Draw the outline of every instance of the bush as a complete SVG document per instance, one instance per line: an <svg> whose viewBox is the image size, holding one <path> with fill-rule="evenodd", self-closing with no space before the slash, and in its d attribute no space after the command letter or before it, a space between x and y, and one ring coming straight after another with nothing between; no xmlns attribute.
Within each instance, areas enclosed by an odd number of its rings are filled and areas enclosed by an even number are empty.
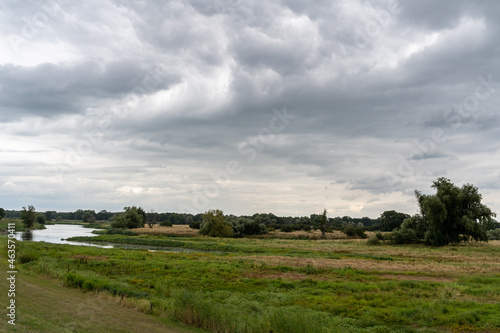
<svg viewBox="0 0 500 333"><path fill-rule="evenodd" d="M411 244L416 243L420 241L424 238L427 227L427 222L419 215L415 215L411 217L406 219L405 219L400 228L393 231L390 235L392 241L397 244Z"/></svg>
<svg viewBox="0 0 500 333"><path fill-rule="evenodd" d="M190 223L189 226L190 228L195 229L200 229L201 225L201 221L194 221Z"/></svg>
<svg viewBox="0 0 500 333"><path fill-rule="evenodd" d="M102 232L97 233L100 234L104 234L111 235L118 234L130 236L136 236L138 235L134 232L130 230L126 230L119 228L112 228L110 229L102 230Z"/></svg>
<svg viewBox="0 0 500 333"><path fill-rule="evenodd" d="M283 226L281 228L282 233L283 232L288 232L286 233L292 232L295 230L291 227L293 226L287 225Z"/></svg>
<svg viewBox="0 0 500 333"><path fill-rule="evenodd" d="M489 240L500 240L500 228L492 230L491 230L487 232L488 241Z"/></svg>
<svg viewBox="0 0 500 333"><path fill-rule="evenodd" d="M365 228L359 227L350 226L341 231L349 237L359 237L366 240L367 236L364 229Z"/></svg>
<svg viewBox="0 0 500 333"><path fill-rule="evenodd" d="M37 223L42 224L40 225L44 225L46 223L46 219L44 215L39 214L37 217Z"/></svg>
<svg viewBox="0 0 500 333"><path fill-rule="evenodd" d="M260 223L256 220L254 220L247 218L237 218L230 222L232 226L233 232L233 237L242 237L248 235L258 235L267 234L268 231L264 223Z"/></svg>
<svg viewBox="0 0 500 333"><path fill-rule="evenodd" d="M160 226L173 227L173 226L172 222L168 221L164 221L160 223Z"/></svg>

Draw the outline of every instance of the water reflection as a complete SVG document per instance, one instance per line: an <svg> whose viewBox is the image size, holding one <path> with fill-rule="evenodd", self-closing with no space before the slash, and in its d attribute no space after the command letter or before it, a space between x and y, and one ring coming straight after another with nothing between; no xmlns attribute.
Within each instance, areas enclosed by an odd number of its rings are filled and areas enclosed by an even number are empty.
<svg viewBox="0 0 500 333"><path fill-rule="evenodd" d="M105 248L111 248L114 246L106 244L106 245L81 242L68 241L65 239L76 236L97 236L91 232L97 229L89 228L85 228L81 225L74 225L59 224L55 225L46 225L46 229L40 230L32 230L28 232L16 232L16 239L22 241L41 241L50 243L65 244L78 245L95 246Z"/></svg>
<svg viewBox="0 0 500 333"><path fill-rule="evenodd" d="M22 232L21 235L21 240L24 241L28 240L28 241L33 239L33 233L30 231L26 232Z"/></svg>

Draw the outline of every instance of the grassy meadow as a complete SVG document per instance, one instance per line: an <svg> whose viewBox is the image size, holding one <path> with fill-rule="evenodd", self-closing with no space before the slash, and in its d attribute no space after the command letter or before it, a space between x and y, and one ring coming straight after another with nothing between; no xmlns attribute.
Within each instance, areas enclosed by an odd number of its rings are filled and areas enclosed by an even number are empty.
<svg viewBox="0 0 500 333"><path fill-rule="evenodd" d="M67 287L80 289L97 297L105 297L151 316L178 321L191 326L214 332L469 332L500 332L500 242L441 247L381 245L369 246L366 240L350 239L336 239L318 240L315 233L293 234L276 233L258 238L212 238L198 236L186 226L139 229L140 235L100 235L91 239L96 241L155 246L156 250L108 249L29 242L19 244L17 265L25 272L59 281Z"/></svg>

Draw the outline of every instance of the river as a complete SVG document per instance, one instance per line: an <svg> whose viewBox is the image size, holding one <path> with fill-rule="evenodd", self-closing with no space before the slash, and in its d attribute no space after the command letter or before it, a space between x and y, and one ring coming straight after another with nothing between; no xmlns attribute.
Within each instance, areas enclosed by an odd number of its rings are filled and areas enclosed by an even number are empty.
<svg viewBox="0 0 500 333"><path fill-rule="evenodd" d="M55 225L46 225L46 229L40 230L33 230L29 232L15 232L16 239L20 241L32 241L53 243L60 244L66 244L84 246L91 246L103 248L113 248L132 249L147 250L153 252L157 251L164 252L194 252L201 253L206 251L188 249L186 248L177 248L129 244L120 244L97 242L83 242L69 241L65 239L77 236L86 236L91 237L96 235L91 232L98 229L85 228L81 225L59 224Z"/></svg>
<svg viewBox="0 0 500 333"><path fill-rule="evenodd" d="M32 241L53 243L62 244L93 246L104 248L112 248L115 246L108 244L103 245L94 243L84 242L66 241L67 238L78 236L97 236L91 232L98 229L85 228L81 225L57 224L55 225L46 225L46 229L40 230L34 230L27 232L16 232L16 239L22 241Z"/></svg>

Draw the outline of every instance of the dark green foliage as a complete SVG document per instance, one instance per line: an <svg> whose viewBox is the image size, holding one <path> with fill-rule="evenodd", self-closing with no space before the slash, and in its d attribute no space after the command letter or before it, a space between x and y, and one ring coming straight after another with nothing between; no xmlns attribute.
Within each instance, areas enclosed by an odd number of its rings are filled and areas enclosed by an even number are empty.
<svg viewBox="0 0 500 333"><path fill-rule="evenodd" d="M267 234L268 231L264 223L260 223L256 220L253 220L249 218L241 217L233 218L229 221L232 227L233 231L233 237L241 237L249 235L258 235Z"/></svg>
<svg viewBox="0 0 500 333"><path fill-rule="evenodd" d="M21 217L23 224L25 228L29 229L33 227L36 221L36 217L37 215L34 207L30 205L29 204L28 208L24 207L21 213Z"/></svg>
<svg viewBox="0 0 500 333"><path fill-rule="evenodd" d="M144 227L145 219L145 211L140 208L134 206L130 207L125 207L123 213L116 214L113 218L111 225L112 228L139 228Z"/></svg>
<svg viewBox="0 0 500 333"><path fill-rule="evenodd" d="M426 221L422 216L417 214L404 220L400 228L393 231L391 235L392 241L397 244L407 244L416 243L425 237L425 235L428 225Z"/></svg>
<svg viewBox="0 0 500 333"><path fill-rule="evenodd" d="M117 234L132 236L137 236L137 234L130 230L125 230L121 228L109 228L111 229L102 230L104 231L99 233L102 234L112 235Z"/></svg>
<svg viewBox="0 0 500 333"><path fill-rule="evenodd" d="M153 228L154 224L156 224L157 218L157 212L156 214L152 208L146 215L146 222L150 228Z"/></svg>
<svg viewBox="0 0 500 333"><path fill-rule="evenodd" d="M286 225L282 227L281 226L281 231L284 232L293 232L294 230L291 225Z"/></svg>
<svg viewBox="0 0 500 333"><path fill-rule="evenodd" d="M448 179L443 177L433 182L432 187L436 189L437 193L433 195L424 195L417 191L415 193L422 214L404 220L400 228L395 230L392 236L395 243L415 243L424 240L428 245L441 246L453 243L466 242L470 240L479 241L487 241L486 227L494 225L493 217L496 216L488 207L481 203L482 196L474 185L466 184L460 188L456 186Z"/></svg>
<svg viewBox="0 0 500 333"><path fill-rule="evenodd" d="M50 221L56 218L57 214L57 212L55 211L46 211L44 214L45 217L47 221Z"/></svg>
<svg viewBox="0 0 500 333"><path fill-rule="evenodd" d="M395 229L400 227L404 220L410 217L410 215L402 213L397 212L393 210L389 211L385 211L385 212L381 214L379 221L378 229L382 231L392 231Z"/></svg>
<svg viewBox="0 0 500 333"><path fill-rule="evenodd" d="M90 211L86 211L82 216L82 222L87 223L95 223L96 220L95 217Z"/></svg>
<svg viewBox="0 0 500 333"><path fill-rule="evenodd" d="M233 232L232 228L229 223L225 220L224 215L222 211L217 209L218 210L209 210L203 214L203 221L200 230L200 234L215 237L229 237L233 236Z"/></svg>
<svg viewBox="0 0 500 333"><path fill-rule="evenodd" d="M167 220L168 221L164 221L160 223L161 226L172 227L173 227L173 226L172 222L171 222Z"/></svg>
<svg viewBox="0 0 500 333"><path fill-rule="evenodd" d="M1 208L0 209L0 220L2 220L5 216L6 214L5 209Z"/></svg>
<svg viewBox="0 0 500 333"><path fill-rule="evenodd" d="M200 229L201 225L202 222L200 221L194 221L190 223L189 226L190 228L195 229Z"/></svg>
<svg viewBox="0 0 500 333"><path fill-rule="evenodd" d="M343 234L344 232L347 236L352 237L359 237L363 239L365 239L368 237L366 236L364 228L360 227L349 226L342 230Z"/></svg>
<svg viewBox="0 0 500 333"><path fill-rule="evenodd" d="M317 220L317 224L319 229L322 233L321 239L326 239L326 237L325 233L328 226L327 225L328 220L327 215L327 211L325 208L322 214L321 214Z"/></svg>
<svg viewBox="0 0 500 333"><path fill-rule="evenodd" d="M369 239L367 243L369 245L379 245L383 243L384 241L389 240L387 236L386 238L381 232L377 232L375 235L375 237Z"/></svg>
<svg viewBox="0 0 500 333"><path fill-rule="evenodd" d="M500 240L500 227L499 229L491 230L490 229L487 233L488 240Z"/></svg>
<svg viewBox="0 0 500 333"><path fill-rule="evenodd" d="M46 223L46 219L44 215L40 214L38 214L37 217L37 223L42 224L40 225L44 225Z"/></svg>
<svg viewBox="0 0 500 333"><path fill-rule="evenodd" d="M495 215L489 208L481 203L482 197L477 188L470 184L466 184L460 188L451 183L449 179L444 178L440 178L431 185L438 191L435 195L424 195L416 190L416 195L422 215L428 224L428 228L425 234L425 241L430 244L438 246L465 241L472 239L476 241L487 241L487 236L482 224L490 223Z"/></svg>

